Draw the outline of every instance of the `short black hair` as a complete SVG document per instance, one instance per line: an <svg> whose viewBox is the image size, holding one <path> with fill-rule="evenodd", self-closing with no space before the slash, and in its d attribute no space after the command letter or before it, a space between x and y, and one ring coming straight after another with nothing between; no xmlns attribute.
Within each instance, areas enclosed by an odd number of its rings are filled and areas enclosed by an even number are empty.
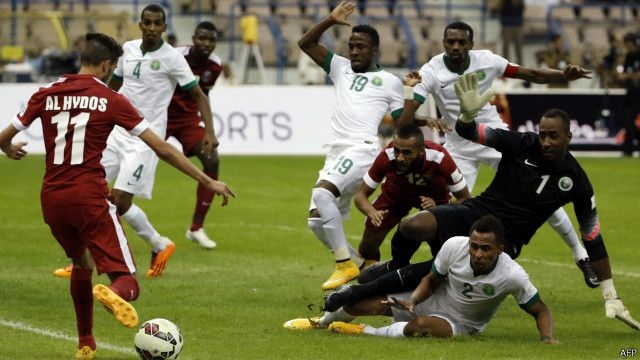
<svg viewBox="0 0 640 360"><path fill-rule="evenodd" d="M407 139L415 137L416 141L416 145L420 144L424 144L424 135L422 131L418 126L413 123L409 123L399 127L396 132L396 137L403 139Z"/></svg>
<svg viewBox="0 0 640 360"><path fill-rule="evenodd" d="M562 121L563 126L563 130L568 133L570 130L570 118L569 114L565 111L557 108L552 108L548 110L543 114L543 117L548 118L560 118Z"/></svg>
<svg viewBox="0 0 640 360"><path fill-rule="evenodd" d="M215 25L212 22L208 21L201 21L196 27L194 32L198 30L199 29L203 29L209 31L213 31L215 35L216 38L218 38L219 32Z"/></svg>
<svg viewBox="0 0 640 360"><path fill-rule="evenodd" d="M369 25L357 25L352 28L352 33L364 33L368 34L371 40L373 46L378 47L379 47L380 43L380 38L378 33L376 29Z"/></svg>
<svg viewBox="0 0 640 360"><path fill-rule="evenodd" d="M444 31L443 38L447 38L446 37L447 30L451 29L462 30L468 31L469 35L469 41L473 41L474 34L473 30L471 26L464 22L458 21L456 21L451 23L446 26Z"/></svg>
<svg viewBox="0 0 640 360"><path fill-rule="evenodd" d="M472 225L470 230L469 235L475 231L482 234L490 233L494 233L496 243L499 245L506 246L506 240L503 226L498 218L491 214L486 214L476 220Z"/></svg>
<svg viewBox="0 0 640 360"><path fill-rule="evenodd" d="M80 54L81 65L96 66L107 60L111 60L116 62L123 53L121 45L113 38L107 35L100 33L87 33L85 37L86 42Z"/></svg>
<svg viewBox="0 0 640 360"><path fill-rule="evenodd" d="M141 12L141 21L145 11L156 13L161 13L163 22L166 23L166 14L164 8L163 9L160 5L154 4L148 4Z"/></svg>
<svg viewBox="0 0 640 360"><path fill-rule="evenodd" d="M640 38L637 33L632 32L628 32L624 35L623 40L624 43L629 42L636 44L638 46L640 46Z"/></svg>

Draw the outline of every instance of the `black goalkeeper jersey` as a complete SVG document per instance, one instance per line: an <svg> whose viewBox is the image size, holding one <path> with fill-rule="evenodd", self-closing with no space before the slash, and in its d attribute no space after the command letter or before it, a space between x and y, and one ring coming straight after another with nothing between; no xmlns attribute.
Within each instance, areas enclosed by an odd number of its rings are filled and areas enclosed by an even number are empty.
<svg viewBox="0 0 640 360"><path fill-rule="evenodd" d="M481 195L469 200L469 202L501 219L510 242L527 244L541 225L548 219L555 210L569 202L573 202L576 216L583 233L591 234L598 231L598 223L593 190L587 175L574 157L568 152L563 160L558 163L550 163L544 160L539 146L538 133L522 133L498 129L485 129L484 144L494 148L503 154L496 174L490 185Z"/></svg>

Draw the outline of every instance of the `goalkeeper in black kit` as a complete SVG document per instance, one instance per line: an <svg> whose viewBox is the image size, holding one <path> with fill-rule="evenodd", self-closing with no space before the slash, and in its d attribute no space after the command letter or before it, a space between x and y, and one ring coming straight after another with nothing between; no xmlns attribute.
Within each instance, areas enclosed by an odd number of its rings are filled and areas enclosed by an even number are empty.
<svg viewBox="0 0 640 360"><path fill-rule="evenodd" d="M405 290L412 290L429 271L431 262L408 265L423 240L428 243L434 256L438 253L443 243L451 237L467 235L473 222L485 214L494 214L503 224L507 241L505 252L515 259L519 256L522 246L529 243L536 231L557 208L572 201L584 244L597 276L604 299L606 316L619 319L634 329L640 330L640 323L633 318L618 297L613 282L610 262L601 233L592 186L586 174L578 162L567 150L571 139L569 116L564 110L552 109L546 111L540 121L538 133L523 133L486 127L473 121L477 112L493 95L493 88L482 94L478 93L478 80L476 74L464 74L455 84L456 94L460 100L461 114L456 124L456 131L464 138L494 148L503 154L495 176L488 188L481 194L460 204L444 205L419 212L404 219L391 240L392 260L378 265L380 277L369 283L345 286L328 295L325 300L325 310L333 311L344 305L370 296Z"/></svg>

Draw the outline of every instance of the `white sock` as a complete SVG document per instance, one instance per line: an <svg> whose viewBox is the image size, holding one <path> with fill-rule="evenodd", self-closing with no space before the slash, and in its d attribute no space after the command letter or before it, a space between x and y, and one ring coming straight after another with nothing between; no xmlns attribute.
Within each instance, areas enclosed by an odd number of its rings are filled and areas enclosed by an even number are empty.
<svg viewBox="0 0 640 360"><path fill-rule="evenodd" d="M312 198L322 219L323 228L333 251L336 261L342 261L350 258L350 255L343 229L341 215L336 203L336 198L330 191L323 188L314 188L312 191Z"/></svg>
<svg viewBox="0 0 640 360"><path fill-rule="evenodd" d="M334 312L325 312L321 318L320 323L323 327L327 327L333 322L339 321L346 322L352 322L356 317L349 314L341 307Z"/></svg>
<svg viewBox="0 0 640 360"><path fill-rule="evenodd" d="M556 210L549 218L547 221L552 228L557 232L571 249L575 262L588 257L586 250L581 243L573 226L565 210L561 207Z"/></svg>
<svg viewBox="0 0 640 360"><path fill-rule="evenodd" d="M347 242L348 249L352 260L359 268L363 265L365 260L364 259L359 253L351 244Z"/></svg>
<svg viewBox="0 0 640 360"><path fill-rule="evenodd" d="M326 234L322 225L322 218L308 218L308 227L321 242L331 251L332 249L331 244L327 238Z"/></svg>
<svg viewBox="0 0 640 360"><path fill-rule="evenodd" d="M125 213L120 215L122 219L126 221L134 230L137 234L152 246L153 251L159 251L164 249L165 245L161 236L160 235L151 224L143 210L133 203L130 208Z"/></svg>
<svg viewBox="0 0 640 360"><path fill-rule="evenodd" d="M613 283L613 279L608 279L606 280L601 280L600 283L600 287L602 292L603 298L606 300L619 298L618 297Z"/></svg>
<svg viewBox="0 0 640 360"><path fill-rule="evenodd" d="M364 330L364 334L380 336L391 337L397 338L400 337L404 337L404 329L409 322L396 322L390 325L378 328L375 328L365 324Z"/></svg>

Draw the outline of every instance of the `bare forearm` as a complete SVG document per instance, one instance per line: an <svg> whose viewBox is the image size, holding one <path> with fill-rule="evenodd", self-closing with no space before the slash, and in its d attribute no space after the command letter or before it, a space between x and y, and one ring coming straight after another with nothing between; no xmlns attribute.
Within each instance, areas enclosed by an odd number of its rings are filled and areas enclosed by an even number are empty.
<svg viewBox="0 0 640 360"><path fill-rule="evenodd" d="M204 184L207 180L207 176L187 158L179 151L169 143L164 142L156 149L156 153L160 159L161 159L197 181Z"/></svg>
<svg viewBox="0 0 640 360"><path fill-rule="evenodd" d="M315 45L318 45L320 38L324 32L332 26L336 24L336 22L332 17L328 17L323 20L312 27L299 39L298 44L299 48L305 52Z"/></svg>
<svg viewBox="0 0 640 360"><path fill-rule="evenodd" d="M567 81L562 71L558 70L550 69L529 69L531 70L520 72L518 74L518 79L524 80L539 84L544 84L560 82Z"/></svg>

